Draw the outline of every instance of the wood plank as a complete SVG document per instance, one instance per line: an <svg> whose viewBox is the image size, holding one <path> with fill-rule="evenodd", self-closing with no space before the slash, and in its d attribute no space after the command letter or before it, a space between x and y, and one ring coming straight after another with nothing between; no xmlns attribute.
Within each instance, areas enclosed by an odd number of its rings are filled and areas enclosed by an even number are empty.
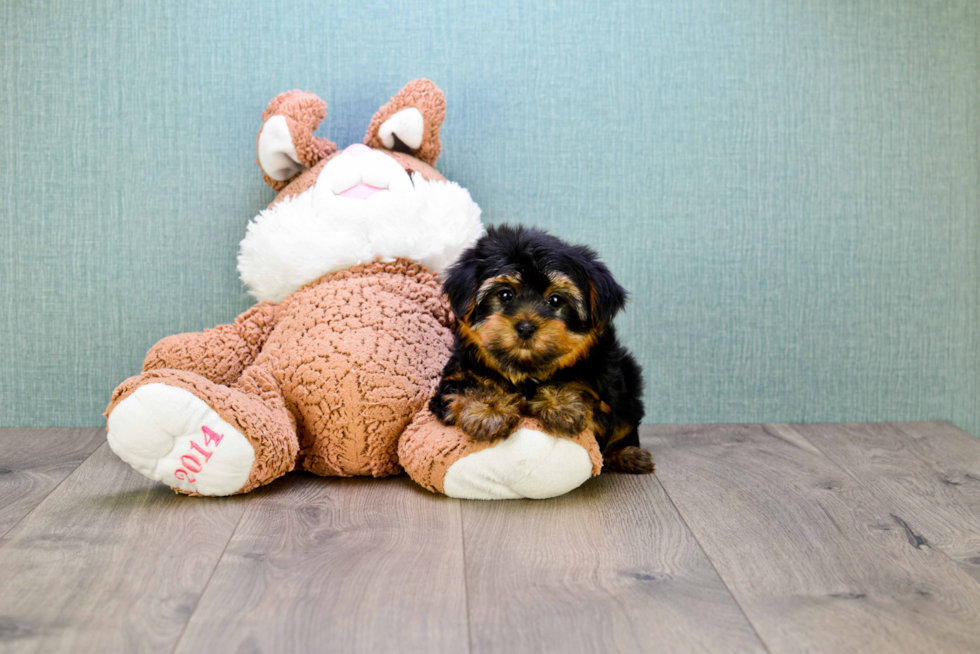
<svg viewBox="0 0 980 654"><path fill-rule="evenodd" d="M289 652L467 652L468 646L459 501L425 492L406 477L383 479L340 479L293 473L280 481L281 489L251 503L176 651L214 653L248 651Z"/></svg>
<svg viewBox="0 0 980 654"><path fill-rule="evenodd" d="M980 440L949 422L904 422L890 424L907 437L908 446L937 473L941 475L944 483L956 487L961 498L967 502L974 514L980 514Z"/></svg>
<svg viewBox="0 0 980 654"><path fill-rule="evenodd" d="M748 622L654 477L606 474L592 480L574 492L556 499L464 503L463 518L473 653L555 652L565 654L581 652L765 652Z"/></svg>
<svg viewBox="0 0 980 654"><path fill-rule="evenodd" d="M2 428L0 432L0 538L34 508L101 444L105 442L105 430L101 428Z"/></svg>
<svg viewBox="0 0 980 654"><path fill-rule="evenodd" d="M0 539L0 648L5 652L171 652L249 500L244 498L188 498L142 476L118 459L104 443L29 515Z"/></svg>
<svg viewBox="0 0 980 654"><path fill-rule="evenodd" d="M976 652L980 646L980 585L943 554L923 545L904 515L885 505L798 435L764 426L717 425L713 426L644 428L644 442L658 457L658 475L672 500L771 652L805 651L822 652L887 651L916 652Z"/></svg>
<svg viewBox="0 0 980 654"><path fill-rule="evenodd" d="M926 539L922 546L934 547L944 552L976 580L980 582L980 441L948 423L916 423L911 425L876 423L872 424L774 426L775 429L795 430L908 523L913 531Z"/></svg>

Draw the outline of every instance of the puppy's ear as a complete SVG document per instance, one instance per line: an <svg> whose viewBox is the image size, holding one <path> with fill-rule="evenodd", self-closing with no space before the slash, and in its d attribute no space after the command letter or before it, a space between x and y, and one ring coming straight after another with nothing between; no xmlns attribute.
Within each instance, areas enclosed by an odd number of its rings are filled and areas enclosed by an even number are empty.
<svg viewBox="0 0 980 654"><path fill-rule="evenodd" d="M590 313L593 325L597 332L601 333L612 321L615 316L624 306L627 300L627 292L615 280L606 265L593 259L587 267Z"/></svg>
<svg viewBox="0 0 980 654"><path fill-rule="evenodd" d="M461 321L472 309L476 297L477 281L476 267L473 259L475 255L472 250L468 250L461 255L460 259L450 267L443 285L443 289L449 300L451 309L456 318Z"/></svg>

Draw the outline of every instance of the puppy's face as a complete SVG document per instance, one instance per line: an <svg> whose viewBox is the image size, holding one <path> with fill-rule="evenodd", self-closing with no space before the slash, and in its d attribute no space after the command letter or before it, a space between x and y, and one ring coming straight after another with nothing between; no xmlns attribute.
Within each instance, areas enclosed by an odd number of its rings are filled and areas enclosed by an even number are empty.
<svg viewBox="0 0 980 654"><path fill-rule="evenodd" d="M585 248L572 246L541 232L502 227L493 229L458 261L447 279L446 289L459 323L459 334L484 363L517 384L530 377L543 381L557 370L573 365L587 355L612 316L625 301L625 294L592 252Z"/></svg>
<svg viewBox="0 0 980 654"><path fill-rule="evenodd" d="M583 357L595 342L597 335L588 319L584 292L566 274L556 271L542 271L517 268L483 280L477 289L473 310L460 319L460 334L482 354L486 363L515 381L530 377L545 377L555 370L571 365Z"/></svg>

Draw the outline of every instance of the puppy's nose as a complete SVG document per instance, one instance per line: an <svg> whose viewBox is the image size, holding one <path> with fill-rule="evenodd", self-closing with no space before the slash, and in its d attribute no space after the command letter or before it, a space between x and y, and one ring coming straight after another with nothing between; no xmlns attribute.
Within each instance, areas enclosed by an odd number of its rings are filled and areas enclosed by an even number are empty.
<svg viewBox="0 0 980 654"><path fill-rule="evenodd" d="M534 324L527 320L523 320L516 325L516 330L519 337L525 340L529 339L534 335L538 328Z"/></svg>

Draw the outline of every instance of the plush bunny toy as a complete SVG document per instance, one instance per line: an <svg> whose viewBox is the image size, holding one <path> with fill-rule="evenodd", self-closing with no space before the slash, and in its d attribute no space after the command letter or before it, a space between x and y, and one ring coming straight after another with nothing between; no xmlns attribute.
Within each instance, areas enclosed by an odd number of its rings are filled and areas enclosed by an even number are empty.
<svg viewBox="0 0 980 654"><path fill-rule="evenodd" d="M265 110L256 148L265 179L280 195L250 223L237 260L241 277L259 303L226 326L164 338L147 353L141 373L118 386L107 409L108 442L115 453L138 471L184 494L218 496L245 493L298 468L326 476L386 476L406 472L424 488L462 499L549 498L571 490L599 471L602 460L591 432L572 438L556 438L535 421L525 420L505 440L476 443L457 428L440 424L426 407L450 353L452 319L436 276L483 233L479 210L467 191L435 171L446 104L442 92L424 78L410 83L374 115L363 143L340 149L313 133L326 114L326 104L312 93L295 91L278 95Z"/></svg>

